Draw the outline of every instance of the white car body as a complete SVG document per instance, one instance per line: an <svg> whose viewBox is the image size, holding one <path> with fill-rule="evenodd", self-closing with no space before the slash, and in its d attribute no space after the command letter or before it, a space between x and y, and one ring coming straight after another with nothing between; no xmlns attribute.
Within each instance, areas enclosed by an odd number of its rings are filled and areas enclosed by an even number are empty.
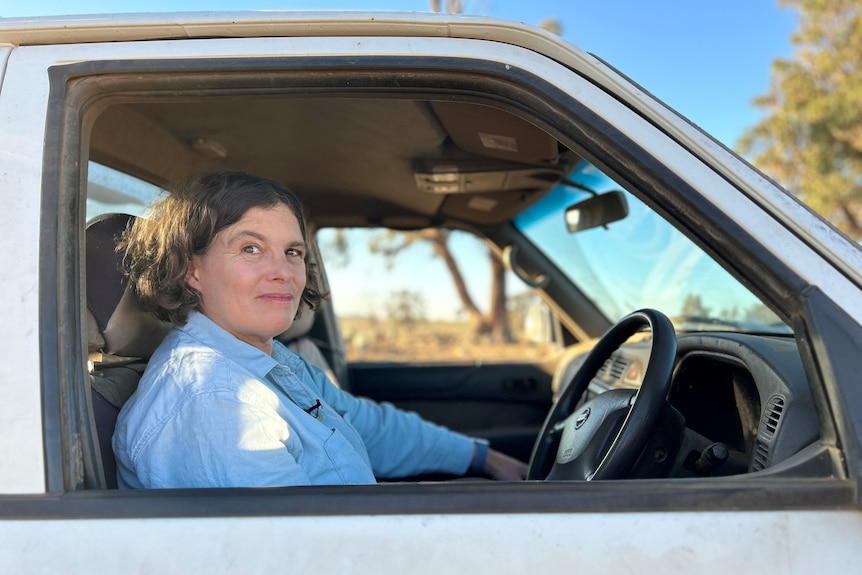
<svg viewBox="0 0 862 575"><path fill-rule="evenodd" d="M795 500L787 481L773 490L767 478L754 483L741 503L730 497L721 505L710 495L702 505L697 498L711 487L645 481L642 503L633 508L617 503L603 485L504 485L487 495L456 487L416 496L422 486L378 486L339 491L307 490L329 502L318 510L286 495L282 505L270 508L248 495L238 495L232 507L207 508L213 495L168 495L149 512L147 500L124 500L129 494L66 490L52 481L45 462L60 456L49 437L62 422L49 419L42 390L57 375L44 372L45 342L40 331L40 314L57 312L45 309L39 245L43 235L43 191L59 158L46 154L51 67L102 61L323 56L453 56L485 60L494 66L527 69L639 142L728 217L773 249L773 253L857 324L862 325L862 258L859 251L771 182L595 58L539 30L515 24L476 19L400 14L206 14L0 20L0 255L4 277L0 285L0 470L0 570L4 573L224 572L405 573L513 573L579 570L606 573L851 573L861 560L862 512L859 508L858 468L821 484L827 505L817 503L816 486L804 484L807 496ZM838 460L842 449L858 450L858 428L837 410L835 436L826 440ZM171 498L199 499L195 512L186 504L177 515L167 512ZM69 330L85 330L81 316L67 315ZM828 386L822 392L836 410L841 396ZM373 507L381 497L397 511Z"/></svg>

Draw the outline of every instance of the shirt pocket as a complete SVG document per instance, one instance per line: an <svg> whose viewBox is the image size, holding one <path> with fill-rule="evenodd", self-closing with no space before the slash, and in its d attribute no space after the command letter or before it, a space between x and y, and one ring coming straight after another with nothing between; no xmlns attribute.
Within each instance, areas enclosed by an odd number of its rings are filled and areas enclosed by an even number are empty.
<svg viewBox="0 0 862 575"><path fill-rule="evenodd" d="M329 435L323 442L323 448L332 465L333 470L343 484L360 484L376 482L372 471L368 464L343 435L335 429L331 429Z"/></svg>

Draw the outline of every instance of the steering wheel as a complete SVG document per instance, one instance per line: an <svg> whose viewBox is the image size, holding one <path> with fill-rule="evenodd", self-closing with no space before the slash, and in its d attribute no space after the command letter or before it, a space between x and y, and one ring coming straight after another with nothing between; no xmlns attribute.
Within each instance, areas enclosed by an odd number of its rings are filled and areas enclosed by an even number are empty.
<svg viewBox="0 0 862 575"><path fill-rule="evenodd" d="M670 320L658 310L642 309L623 318L601 337L549 413L533 449L526 479L543 480L586 480L623 478L630 472L645 446L664 404L669 389L677 348L675 330ZM606 391L575 409L591 381L615 350L643 327L649 327L652 333L652 346L640 390L621 389Z"/></svg>

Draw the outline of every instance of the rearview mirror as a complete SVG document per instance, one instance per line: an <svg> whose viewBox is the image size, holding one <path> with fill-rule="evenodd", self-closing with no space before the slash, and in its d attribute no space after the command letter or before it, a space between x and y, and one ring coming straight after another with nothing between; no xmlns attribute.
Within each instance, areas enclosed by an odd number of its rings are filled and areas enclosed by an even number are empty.
<svg viewBox="0 0 862 575"><path fill-rule="evenodd" d="M573 233L601 226L623 219L628 215L627 201L623 192L617 190L593 196L568 207L565 212L566 225L569 232Z"/></svg>

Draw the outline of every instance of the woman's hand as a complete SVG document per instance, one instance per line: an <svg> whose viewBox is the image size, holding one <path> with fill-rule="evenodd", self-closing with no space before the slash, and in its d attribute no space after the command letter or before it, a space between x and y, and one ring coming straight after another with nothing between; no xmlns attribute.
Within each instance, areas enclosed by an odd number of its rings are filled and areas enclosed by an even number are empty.
<svg viewBox="0 0 862 575"><path fill-rule="evenodd" d="M489 448L485 461L483 472L494 480L513 481L520 481L525 479L528 469L528 465L501 452Z"/></svg>

